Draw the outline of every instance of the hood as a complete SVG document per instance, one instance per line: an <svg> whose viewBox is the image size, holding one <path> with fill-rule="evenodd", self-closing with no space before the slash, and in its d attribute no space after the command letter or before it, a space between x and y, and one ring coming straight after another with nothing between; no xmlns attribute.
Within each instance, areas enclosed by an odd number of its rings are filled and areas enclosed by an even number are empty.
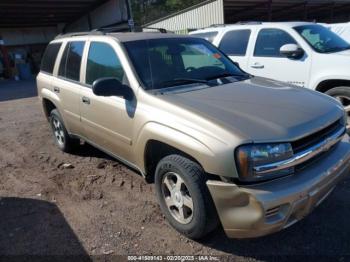
<svg viewBox="0 0 350 262"><path fill-rule="evenodd" d="M248 80L195 90L191 89L178 89L178 91L167 92L160 96L165 100L180 107L184 108L226 129L234 134L243 138L258 142L272 142L291 141L315 132L342 117L343 111L340 105L333 99L320 93L302 88L293 87L287 84L259 77L254 77Z"/></svg>

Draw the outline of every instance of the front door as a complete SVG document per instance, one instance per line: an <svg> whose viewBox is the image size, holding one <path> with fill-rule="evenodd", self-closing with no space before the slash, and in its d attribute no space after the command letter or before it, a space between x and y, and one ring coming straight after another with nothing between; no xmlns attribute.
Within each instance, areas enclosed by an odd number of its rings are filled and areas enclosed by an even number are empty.
<svg viewBox="0 0 350 262"><path fill-rule="evenodd" d="M280 29L265 28L260 30L258 33L255 46L254 51L249 60L249 64L247 70L250 73L254 75L274 79L304 87L308 85L308 80L310 69L311 59L306 52L303 57L299 59L293 59L285 57L280 54L280 48L286 44L297 44L294 38L284 31Z"/></svg>
<svg viewBox="0 0 350 262"><path fill-rule="evenodd" d="M129 112L134 110L133 101L129 101L121 97L105 97L93 95L92 85L95 80L105 77L114 77L124 84L128 86L128 80L115 50L109 43L103 42L91 42L89 46L89 50L87 55L85 85L81 89L81 118L84 129L84 137L97 146L102 147L108 151L126 160L130 159L131 148L132 144L132 133L133 115Z"/></svg>

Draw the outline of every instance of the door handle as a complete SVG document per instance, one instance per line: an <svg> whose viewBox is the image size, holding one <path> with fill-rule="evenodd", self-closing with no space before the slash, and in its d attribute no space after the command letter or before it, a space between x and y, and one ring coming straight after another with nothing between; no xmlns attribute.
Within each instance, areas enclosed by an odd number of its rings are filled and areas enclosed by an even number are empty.
<svg viewBox="0 0 350 262"><path fill-rule="evenodd" d="M60 93L60 89L61 88L57 87L52 88L54 89L54 92L59 93Z"/></svg>
<svg viewBox="0 0 350 262"><path fill-rule="evenodd" d="M87 97L82 97L82 102L86 104L90 104L90 99Z"/></svg>
<svg viewBox="0 0 350 262"><path fill-rule="evenodd" d="M253 63L255 64L251 65L252 68L261 69L265 68L263 67L265 66L259 63Z"/></svg>

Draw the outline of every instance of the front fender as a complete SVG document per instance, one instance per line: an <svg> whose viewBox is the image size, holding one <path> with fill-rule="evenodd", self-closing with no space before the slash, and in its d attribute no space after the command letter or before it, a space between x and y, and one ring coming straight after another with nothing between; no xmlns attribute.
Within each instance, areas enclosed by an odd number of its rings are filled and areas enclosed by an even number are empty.
<svg viewBox="0 0 350 262"><path fill-rule="evenodd" d="M200 137L195 137L185 133L180 130L154 122L148 122L142 129L137 138L135 148L135 153L137 157L136 161L138 166L145 172L144 152L148 141L153 140L158 141L171 146L189 155L198 161L207 173L225 176L234 176L236 173L233 155L233 150L223 143L205 135L201 135Z"/></svg>
<svg viewBox="0 0 350 262"><path fill-rule="evenodd" d="M322 82L327 81L333 81L337 80L348 81L350 82L350 75L323 75L325 76L318 77L318 78L311 81L310 84L310 88L313 90L317 90L317 88Z"/></svg>

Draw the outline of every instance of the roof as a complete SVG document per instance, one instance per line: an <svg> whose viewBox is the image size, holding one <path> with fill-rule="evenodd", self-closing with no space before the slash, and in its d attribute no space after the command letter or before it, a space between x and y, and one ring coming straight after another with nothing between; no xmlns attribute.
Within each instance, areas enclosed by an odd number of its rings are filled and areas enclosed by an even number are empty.
<svg viewBox="0 0 350 262"><path fill-rule="evenodd" d="M312 24L316 24L312 22L294 21L290 21L292 22L257 22L245 23L229 24L217 25L213 25L209 27L201 29L191 32L191 33L195 32L206 31L215 31L218 29L229 29L238 27L242 27L242 26L246 27L250 27L269 26L274 26L277 24L288 27L294 27L298 26Z"/></svg>
<svg viewBox="0 0 350 262"><path fill-rule="evenodd" d="M133 32L111 33L105 33L98 31L92 31L90 32L86 32L72 33L61 35L55 38L58 39L68 39L72 37L87 36L109 36L117 39L118 41L123 42L136 41L141 40L154 39L175 38L183 38L190 37L187 35L181 35L170 33L166 33L144 32Z"/></svg>
<svg viewBox="0 0 350 262"><path fill-rule="evenodd" d="M293 22L271 22L251 23L245 23L230 24L224 25L213 25L213 26L197 30L190 32L190 34L194 34L214 31L214 32L219 30L221 31L230 30L230 29L243 27L247 28L251 27L270 26L276 26L276 24L279 24L279 26L286 27L294 27L298 26L311 24L315 24L316 23L308 22L304 22L297 21Z"/></svg>
<svg viewBox="0 0 350 262"><path fill-rule="evenodd" d="M121 42L125 42L141 40L154 39L174 38L188 38L188 35L182 35L170 33L164 33L144 32L140 32L134 33L130 32L132 33L111 33L107 35L109 35L116 38L117 39Z"/></svg>
<svg viewBox="0 0 350 262"><path fill-rule="evenodd" d="M70 23L76 20L85 14L108 1L106 0L0 0L0 28L31 27L39 27L56 26L61 23Z"/></svg>

